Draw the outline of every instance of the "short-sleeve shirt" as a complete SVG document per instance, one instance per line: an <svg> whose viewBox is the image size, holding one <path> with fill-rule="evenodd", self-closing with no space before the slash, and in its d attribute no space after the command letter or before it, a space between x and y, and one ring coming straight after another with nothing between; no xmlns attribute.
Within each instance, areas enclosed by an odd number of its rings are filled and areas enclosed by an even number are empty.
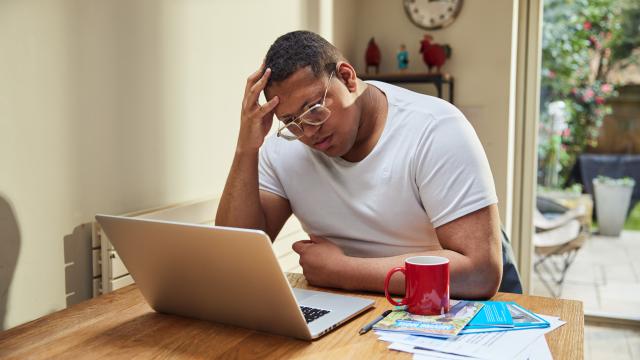
<svg viewBox="0 0 640 360"><path fill-rule="evenodd" d="M385 93L388 103L388 115L381 137L371 152L360 162L349 162L339 157L332 158L298 141L290 141L269 135L260 151L259 164L259 188L289 200L293 212L307 233L327 238L339 246L348 256L369 257L382 257L441 248L434 229L462 216L496 203L497 199L492 174L483 148L472 126L458 109L442 99L414 92L382 82L368 81L368 85L373 85Z"/></svg>

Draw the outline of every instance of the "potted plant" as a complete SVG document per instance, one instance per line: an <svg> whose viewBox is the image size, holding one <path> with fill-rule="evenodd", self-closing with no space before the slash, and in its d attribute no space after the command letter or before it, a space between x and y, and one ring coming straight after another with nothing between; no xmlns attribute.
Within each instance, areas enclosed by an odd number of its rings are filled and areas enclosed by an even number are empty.
<svg viewBox="0 0 640 360"><path fill-rule="evenodd" d="M620 179L615 179L604 176L599 176L593 179L593 183L595 196L595 202L598 219L599 229L599 234L607 236L618 236L622 230L628 211L635 181L629 177L625 177Z"/></svg>

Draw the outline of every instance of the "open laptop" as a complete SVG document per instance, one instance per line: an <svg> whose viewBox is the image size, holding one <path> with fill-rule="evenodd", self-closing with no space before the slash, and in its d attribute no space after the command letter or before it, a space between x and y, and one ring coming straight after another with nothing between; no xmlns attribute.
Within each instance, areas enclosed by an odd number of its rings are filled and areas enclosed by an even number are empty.
<svg viewBox="0 0 640 360"><path fill-rule="evenodd" d="M173 314L233 325L306 340L318 338L373 305L373 300L335 294L292 288L280 267L268 236L262 231L103 215L97 215L96 219L115 248L149 305L157 312Z"/></svg>

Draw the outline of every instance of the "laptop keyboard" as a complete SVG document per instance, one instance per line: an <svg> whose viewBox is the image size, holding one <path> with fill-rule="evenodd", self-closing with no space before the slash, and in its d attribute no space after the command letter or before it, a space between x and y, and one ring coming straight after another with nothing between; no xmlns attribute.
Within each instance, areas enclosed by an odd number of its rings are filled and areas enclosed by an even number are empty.
<svg viewBox="0 0 640 360"><path fill-rule="evenodd" d="M304 306L300 306L301 309L307 323L309 323L329 313L331 311L326 310L308 307Z"/></svg>

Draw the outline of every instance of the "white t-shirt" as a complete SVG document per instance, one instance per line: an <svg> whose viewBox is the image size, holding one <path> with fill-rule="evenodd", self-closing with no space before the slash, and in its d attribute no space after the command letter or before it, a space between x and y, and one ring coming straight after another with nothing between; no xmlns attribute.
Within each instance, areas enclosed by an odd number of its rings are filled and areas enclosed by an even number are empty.
<svg viewBox="0 0 640 360"><path fill-rule="evenodd" d="M276 194L289 200L292 209L307 233L327 238L339 246L348 256L369 257L383 257L438 248L439 244L434 228L497 202L493 179L484 150L472 126L458 109L446 101L381 82L367 82L385 92L388 103L388 116L382 135L372 151L363 160L353 163L340 158L331 158L299 141L289 141L273 136L268 137L260 151L259 166L259 188Z"/></svg>

